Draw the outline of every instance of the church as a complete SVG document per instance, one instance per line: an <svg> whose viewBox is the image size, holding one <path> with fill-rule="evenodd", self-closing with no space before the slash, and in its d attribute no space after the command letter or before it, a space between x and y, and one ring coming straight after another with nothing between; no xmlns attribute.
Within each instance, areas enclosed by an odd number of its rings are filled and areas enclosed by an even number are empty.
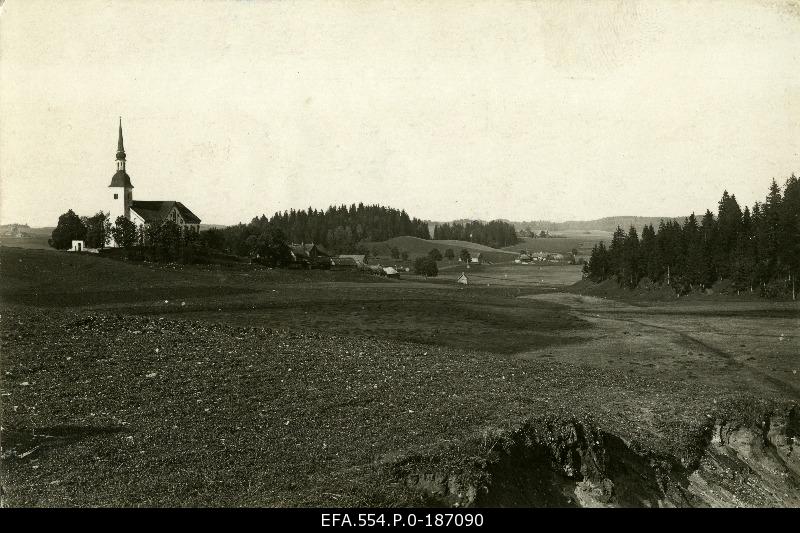
<svg viewBox="0 0 800 533"><path fill-rule="evenodd" d="M198 231L201 220L185 206L180 202L172 200L161 201L147 200L133 200L133 187L130 177L126 171L126 154L124 148L122 126L120 117L118 143L116 155L116 172L113 176L110 185L110 215L109 220L113 224L119 216L123 216L127 219L132 221L138 226L160 224L170 220L186 230ZM111 246L116 246L112 239Z"/></svg>

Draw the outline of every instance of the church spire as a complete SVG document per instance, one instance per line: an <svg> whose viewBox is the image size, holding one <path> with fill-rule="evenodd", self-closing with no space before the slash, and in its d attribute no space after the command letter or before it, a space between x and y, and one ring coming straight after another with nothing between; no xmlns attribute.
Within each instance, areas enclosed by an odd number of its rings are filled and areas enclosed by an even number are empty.
<svg viewBox="0 0 800 533"><path fill-rule="evenodd" d="M121 116L119 122L119 126L118 145L117 149L116 158L119 161L125 161L126 157L123 144L123 137L121 121Z"/></svg>
<svg viewBox="0 0 800 533"><path fill-rule="evenodd" d="M121 121L121 117L120 116L118 139L118 145L116 155L116 172L113 177L110 187L120 187L133 188L129 177L126 172L126 156L123 144L123 137Z"/></svg>

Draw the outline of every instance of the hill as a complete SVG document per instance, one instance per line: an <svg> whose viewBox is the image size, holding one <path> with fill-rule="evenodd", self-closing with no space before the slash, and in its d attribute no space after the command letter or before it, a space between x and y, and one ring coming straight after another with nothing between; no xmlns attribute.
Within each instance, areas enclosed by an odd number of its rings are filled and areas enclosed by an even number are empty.
<svg viewBox="0 0 800 533"><path fill-rule="evenodd" d="M599 230L613 233L618 226L627 230L631 225L635 226L640 234L643 227L650 224L657 228L661 220L668 221L674 220L682 222L684 217L633 216L615 216L585 221L576 221L554 222L543 220L537 220L516 222L512 222L516 229L520 230L529 228L536 231L547 230L551 232L559 232L567 230Z"/></svg>
<svg viewBox="0 0 800 533"><path fill-rule="evenodd" d="M374 257L390 258L392 248L396 247L400 252L407 251L411 259L428 254L432 249L437 248L444 254L446 249L451 248L457 256L461 249L466 249L473 255L480 253L489 261L497 262L513 260L517 253L493 248L480 244L456 240L429 240L408 236L401 236L379 242L367 242L363 245L368 248Z"/></svg>
<svg viewBox="0 0 800 533"><path fill-rule="evenodd" d="M502 248L502 250L517 253L523 250L534 252L560 253L565 254L570 253L577 248L579 256L589 256L594 245L601 241L605 241L607 245L611 239L611 233L600 231L570 231L568 230L554 237L540 238L523 237L521 243Z"/></svg>

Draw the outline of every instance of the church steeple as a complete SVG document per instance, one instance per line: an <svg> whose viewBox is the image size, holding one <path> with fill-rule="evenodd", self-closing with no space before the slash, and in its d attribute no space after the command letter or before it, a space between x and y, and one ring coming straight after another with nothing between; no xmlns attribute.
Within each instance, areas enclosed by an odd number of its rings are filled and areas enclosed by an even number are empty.
<svg viewBox="0 0 800 533"><path fill-rule="evenodd" d="M119 140L117 140L117 161L125 161L125 148L122 144L122 117L119 117ZM124 166L119 170L125 170Z"/></svg>
<svg viewBox="0 0 800 533"><path fill-rule="evenodd" d="M120 187L133 188L129 177L126 172L126 156L123 144L123 137L121 121L121 117L120 116L118 136L118 143L116 155L116 172L112 178L110 187Z"/></svg>

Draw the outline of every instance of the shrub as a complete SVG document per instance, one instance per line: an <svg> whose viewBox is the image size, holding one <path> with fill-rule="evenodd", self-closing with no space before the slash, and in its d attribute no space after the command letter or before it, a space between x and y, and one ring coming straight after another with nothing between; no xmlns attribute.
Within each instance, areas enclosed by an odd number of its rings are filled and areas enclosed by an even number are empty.
<svg viewBox="0 0 800 533"><path fill-rule="evenodd" d="M422 275L434 277L438 275L438 268L436 262L430 257L420 257L415 260L414 265L414 272L420 275Z"/></svg>

